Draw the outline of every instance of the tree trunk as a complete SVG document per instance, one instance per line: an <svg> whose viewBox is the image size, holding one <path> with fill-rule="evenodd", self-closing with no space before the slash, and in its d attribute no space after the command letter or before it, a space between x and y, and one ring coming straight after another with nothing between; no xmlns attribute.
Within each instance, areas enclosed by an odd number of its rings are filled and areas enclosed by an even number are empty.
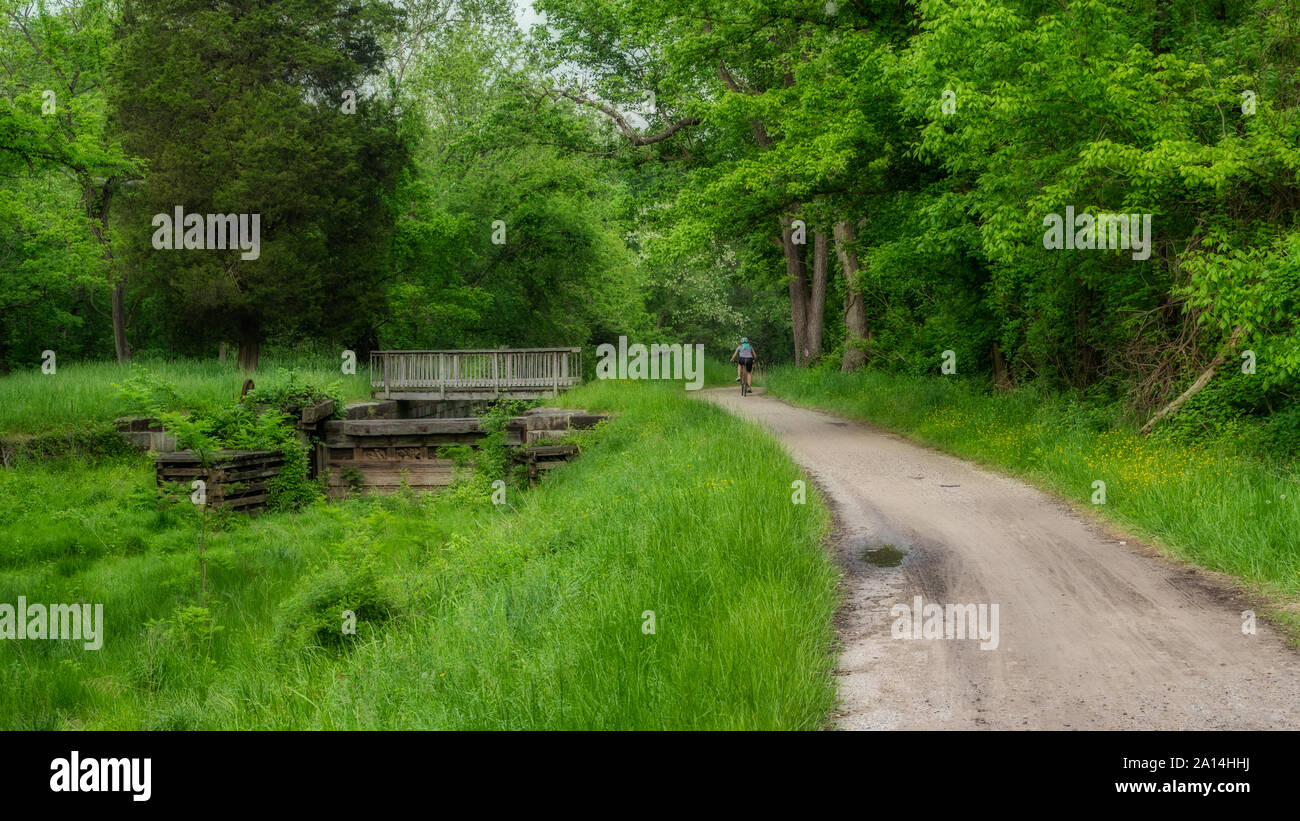
<svg viewBox="0 0 1300 821"><path fill-rule="evenodd" d="M1228 354L1235 351L1239 343L1244 328L1239 326L1233 332L1226 348L1217 354L1206 369L1185 392L1156 412L1140 429L1140 433L1144 435L1149 433L1160 421L1176 412L1183 404L1203 389L1226 359Z"/></svg>
<svg viewBox="0 0 1300 821"><path fill-rule="evenodd" d="M353 349L356 353L359 361L363 359L368 359L371 351L381 350L380 343L377 330L372 327L366 330L354 344Z"/></svg>
<svg viewBox="0 0 1300 821"><path fill-rule="evenodd" d="M995 388L1001 392L1007 392L1013 387L1013 383L1008 372L1004 356L996 339L992 345L990 354L993 372L993 380Z"/></svg>
<svg viewBox="0 0 1300 821"><path fill-rule="evenodd" d="M793 241L792 217L782 217L782 242L785 256L791 307L793 341L796 367L804 367L808 364L805 355L807 336L808 303L809 299L806 266L800 250L800 245Z"/></svg>
<svg viewBox="0 0 1300 821"><path fill-rule="evenodd" d="M851 245L855 239L855 229L853 223L840 220L833 229L837 254L845 281L846 291L844 315L846 330L846 345L842 365L842 372L852 372L862 367L866 360L865 344L868 339L865 307L858 280L859 260Z"/></svg>
<svg viewBox="0 0 1300 821"><path fill-rule="evenodd" d="M116 359L121 365L130 361L131 349L127 336L127 314L125 304L126 276L113 276L114 259L108 222L111 199L116 181L111 179L97 185L83 172L79 176L81 187L81 200L86 214L91 220L91 229L101 249L101 258L105 261L112 287L111 306L111 318Z"/></svg>
<svg viewBox="0 0 1300 821"><path fill-rule="evenodd" d="M829 263L829 243L827 235L820 231L814 233L813 274L810 294L807 306L805 359L807 364L811 364L822 355L824 331L824 311Z"/></svg>
<svg viewBox="0 0 1300 821"><path fill-rule="evenodd" d="M260 355L260 331L254 324L241 327L238 345L238 354L237 363L240 370L251 373L257 369Z"/></svg>
<svg viewBox="0 0 1300 821"><path fill-rule="evenodd" d="M125 300L125 282L120 279L113 282L112 299L112 322L116 357L118 362L122 364L129 362L131 355L131 348L127 336Z"/></svg>
<svg viewBox="0 0 1300 821"><path fill-rule="evenodd" d="M226 342L223 341L219 343L219 350L218 355L219 363L224 365L227 359L228 346Z"/></svg>

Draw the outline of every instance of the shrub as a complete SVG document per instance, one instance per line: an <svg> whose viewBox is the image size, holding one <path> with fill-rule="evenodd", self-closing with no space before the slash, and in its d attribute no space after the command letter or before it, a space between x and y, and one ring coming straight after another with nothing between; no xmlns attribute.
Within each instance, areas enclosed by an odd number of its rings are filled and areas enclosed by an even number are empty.
<svg viewBox="0 0 1300 821"><path fill-rule="evenodd" d="M379 629L393 620L398 608L381 587L378 560L365 546L350 539L328 565L303 579L296 593L281 604L276 641L281 650L289 652L314 647L336 652L374 636ZM353 626L354 619L355 632L344 632Z"/></svg>

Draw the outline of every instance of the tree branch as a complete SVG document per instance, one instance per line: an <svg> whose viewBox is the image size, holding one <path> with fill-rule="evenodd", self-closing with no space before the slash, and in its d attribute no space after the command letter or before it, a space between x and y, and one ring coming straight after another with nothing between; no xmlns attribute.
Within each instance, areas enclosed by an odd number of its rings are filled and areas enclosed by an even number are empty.
<svg viewBox="0 0 1300 821"><path fill-rule="evenodd" d="M633 146L644 146L654 144L670 138L681 129L701 124L700 118L690 117L679 119L657 134L644 135L635 130L618 111L611 106L576 93L553 88L547 90L547 95L558 95L580 104L602 112L613 121Z"/></svg>

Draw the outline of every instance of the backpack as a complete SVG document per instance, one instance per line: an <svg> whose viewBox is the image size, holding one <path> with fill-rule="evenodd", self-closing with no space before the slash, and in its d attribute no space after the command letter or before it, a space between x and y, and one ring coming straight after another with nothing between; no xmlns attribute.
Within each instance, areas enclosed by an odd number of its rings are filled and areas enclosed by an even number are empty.
<svg viewBox="0 0 1300 821"><path fill-rule="evenodd" d="M739 346L738 353L738 358L743 360L748 359L754 359L754 353L750 343L743 343Z"/></svg>

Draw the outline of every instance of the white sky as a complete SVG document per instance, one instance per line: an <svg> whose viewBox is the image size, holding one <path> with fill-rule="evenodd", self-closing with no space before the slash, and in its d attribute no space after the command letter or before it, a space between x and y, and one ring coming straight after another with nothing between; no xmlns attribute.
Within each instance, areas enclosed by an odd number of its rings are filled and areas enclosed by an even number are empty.
<svg viewBox="0 0 1300 821"><path fill-rule="evenodd" d="M543 22L545 17L533 9L531 0L514 0L516 13L515 16L517 23L522 30L526 32L532 25Z"/></svg>

